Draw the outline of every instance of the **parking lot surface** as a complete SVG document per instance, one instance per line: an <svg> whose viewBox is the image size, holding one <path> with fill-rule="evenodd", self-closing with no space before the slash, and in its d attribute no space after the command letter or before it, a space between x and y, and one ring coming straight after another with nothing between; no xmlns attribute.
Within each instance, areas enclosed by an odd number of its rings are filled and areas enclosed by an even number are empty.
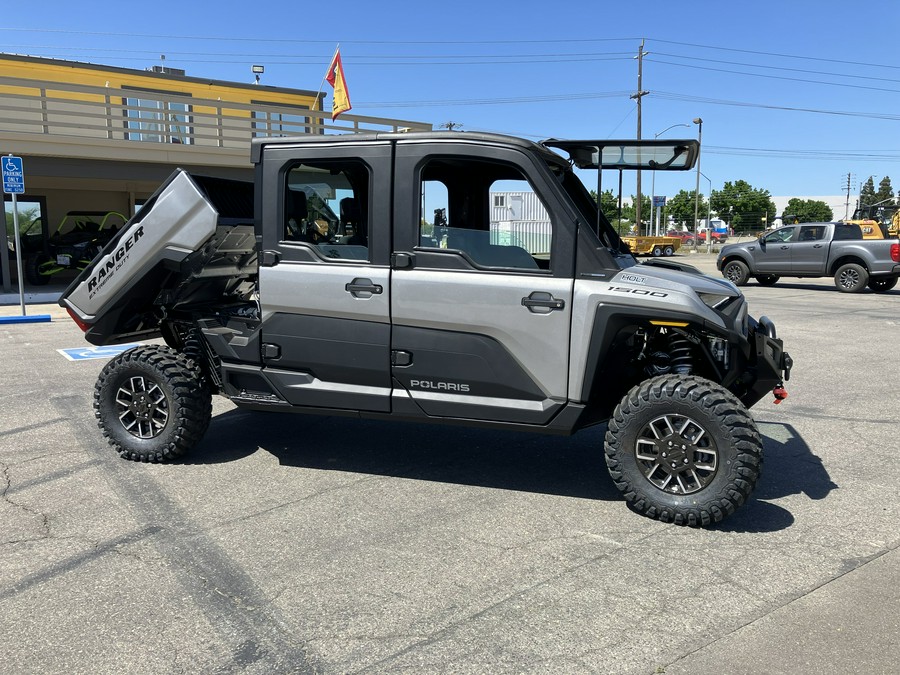
<svg viewBox="0 0 900 675"><path fill-rule="evenodd" d="M212 425L200 445L179 464L149 465L121 461L107 445L94 422L91 396L103 359L69 360L56 350L87 347L77 327L56 307L33 308L54 314L51 323L0 325L0 523L0 671L12 673L358 672L761 673L832 672L894 673L900 649L900 516L898 447L900 292L839 294L830 280L787 280L771 288L746 285L752 315L772 317L796 364L783 405L764 400L751 409L766 443L763 476L750 502L719 526L699 531L659 523L631 513L605 471L602 426L565 438L449 427L243 411L217 398ZM677 256L717 275L709 256Z"/></svg>

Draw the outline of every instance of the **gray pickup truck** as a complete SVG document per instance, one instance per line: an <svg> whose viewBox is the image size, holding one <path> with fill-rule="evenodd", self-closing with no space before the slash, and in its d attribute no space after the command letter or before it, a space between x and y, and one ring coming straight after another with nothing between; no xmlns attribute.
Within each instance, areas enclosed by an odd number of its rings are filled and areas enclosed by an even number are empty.
<svg viewBox="0 0 900 675"><path fill-rule="evenodd" d="M861 292L867 287L875 292L885 292L894 288L900 276L900 244L899 240L864 239L859 226L854 224L834 223L806 223L782 227L749 242L729 245L722 248L717 259L717 267L726 279L741 287L753 276L761 285L773 285L783 276L804 278L833 276L837 289L842 292Z"/></svg>

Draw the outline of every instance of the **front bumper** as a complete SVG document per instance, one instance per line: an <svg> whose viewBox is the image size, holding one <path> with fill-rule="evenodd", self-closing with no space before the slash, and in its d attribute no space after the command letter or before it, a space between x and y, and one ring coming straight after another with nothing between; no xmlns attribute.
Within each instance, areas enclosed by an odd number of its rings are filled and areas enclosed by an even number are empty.
<svg viewBox="0 0 900 675"><path fill-rule="evenodd" d="M777 338L774 322L764 316L757 321L751 320L749 339L751 348L749 367L746 375L750 380L745 394L739 397L746 407L750 407L766 396L771 394L776 387L781 387L785 381L789 380L793 360L784 349L782 340Z"/></svg>

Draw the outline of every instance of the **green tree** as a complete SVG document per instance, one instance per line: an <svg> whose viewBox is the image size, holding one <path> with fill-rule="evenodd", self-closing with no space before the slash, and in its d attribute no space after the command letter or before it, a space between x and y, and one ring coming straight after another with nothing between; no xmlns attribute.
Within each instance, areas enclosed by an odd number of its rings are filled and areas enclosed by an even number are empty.
<svg viewBox="0 0 900 675"><path fill-rule="evenodd" d="M893 190L889 176L886 176L880 181L878 190L875 194L875 198L874 203L886 206L894 205Z"/></svg>
<svg viewBox="0 0 900 675"><path fill-rule="evenodd" d="M601 196L600 207L602 212L610 223L615 224L618 218L618 202L612 190L604 190ZM590 195L596 204L597 196L596 190L590 190Z"/></svg>
<svg viewBox="0 0 900 675"><path fill-rule="evenodd" d="M724 183L722 190L713 190L711 196L711 207L731 227L736 231L754 231L760 229L764 229L768 221L775 217L776 208L769 191L761 188L755 188L743 179Z"/></svg>
<svg viewBox="0 0 900 675"><path fill-rule="evenodd" d="M795 215L801 223L831 221L833 218L833 211L825 202L818 200L802 200L798 198L792 198L788 203L785 209L785 213Z"/></svg>
<svg viewBox="0 0 900 675"><path fill-rule="evenodd" d="M873 176L870 176L860 189L859 202L859 206L865 206L873 204L877 201L874 185Z"/></svg>
<svg viewBox="0 0 900 675"><path fill-rule="evenodd" d="M635 222L635 217L636 213L635 204L636 199L635 195L631 195L631 204L623 204L623 210L622 217L631 223ZM650 210L650 195L642 195L641 208L642 220L645 218L649 218ZM647 234L647 228L645 224L641 229L642 234Z"/></svg>
<svg viewBox="0 0 900 675"><path fill-rule="evenodd" d="M664 212L661 216L672 217L677 225L687 225L691 231L695 230L694 218L695 210L695 190L680 190L679 193L670 199L668 199ZM698 217L705 220L709 207L707 202L701 192L700 196L699 211Z"/></svg>

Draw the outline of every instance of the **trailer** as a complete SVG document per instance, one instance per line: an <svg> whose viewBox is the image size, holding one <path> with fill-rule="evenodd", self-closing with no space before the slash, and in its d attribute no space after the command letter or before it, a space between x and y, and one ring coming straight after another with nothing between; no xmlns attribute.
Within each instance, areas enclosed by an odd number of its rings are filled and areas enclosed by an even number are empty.
<svg viewBox="0 0 900 675"><path fill-rule="evenodd" d="M627 244L634 255L651 255L655 257L668 256L672 256L680 248L682 241L680 237L657 236L645 236L627 235L621 237L622 241Z"/></svg>

